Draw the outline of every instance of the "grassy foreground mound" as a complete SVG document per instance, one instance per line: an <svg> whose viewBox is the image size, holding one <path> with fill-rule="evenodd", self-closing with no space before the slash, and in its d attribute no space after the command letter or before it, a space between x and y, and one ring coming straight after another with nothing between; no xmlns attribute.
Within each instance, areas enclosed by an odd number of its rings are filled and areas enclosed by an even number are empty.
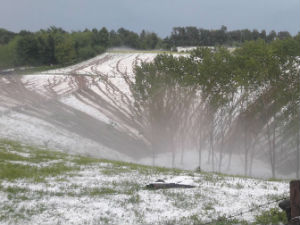
<svg viewBox="0 0 300 225"><path fill-rule="evenodd" d="M277 224L285 221L285 215L279 211L275 201L283 196L288 190L288 183L284 181L268 181L257 179L212 174L145 166L121 162L71 155L30 146L7 140L0 140L0 224L203 224L211 221L215 224ZM192 189L178 189L148 190L143 187L147 184L158 179L171 180L175 182L192 182L196 187Z"/></svg>

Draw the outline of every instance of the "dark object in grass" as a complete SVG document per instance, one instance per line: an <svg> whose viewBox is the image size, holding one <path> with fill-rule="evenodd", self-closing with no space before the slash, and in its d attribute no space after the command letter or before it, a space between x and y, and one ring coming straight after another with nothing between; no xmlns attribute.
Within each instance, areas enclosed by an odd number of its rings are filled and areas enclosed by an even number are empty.
<svg viewBox="0 0 300 225"><path fill-rule="evenodd" d="M157 179L159 180L156 180L156 182L165 182L165 181L161 179Z"/></svg>
<svg viewBox="0 0 300 225"><path fill-rule="evenodd" d="M286 212L287 218L289 222L291 219L291 206L290 199L286 199L284 200L279 203L279 207Z"/></svg>
<svg viewBox="0 0 300 225"><path fill-rule="evenodd" d="M291 219L287 225L300 225L300 217L295 217Z"/></svg>
<svg viewBox="0 0 300 225"><path fill-rule="evenodd" d="M178 188L193 188L196 186L190 185L181 184L173 183L167 183L161 182L159 183L151 183L147 185L146 186L147 189L161 189Z"/></svg>

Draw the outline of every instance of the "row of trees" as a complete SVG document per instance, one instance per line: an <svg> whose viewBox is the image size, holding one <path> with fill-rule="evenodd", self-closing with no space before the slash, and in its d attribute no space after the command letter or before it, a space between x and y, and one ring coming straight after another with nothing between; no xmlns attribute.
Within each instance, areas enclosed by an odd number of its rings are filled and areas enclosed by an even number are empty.
<svg viewBox="0 0 300 225"><path fill-rule="evenodd" d="M195 27L175 27L171 35L165 39L161 39L156 33L143 31L140 34L121 28L116 31L113 30L109 31L104 27L99 30L96 29L72 32L68 32L60 28L54 27L36 32L22 31L18 33L11 32L4 29L0 29L0 69L5 68L19 66L30 66L64 64L68 64L87 59L103 52L110 47L124 46L137 49L169 49L179 46L204 46L227 45L238 45L246 41L262 39L268 42L278 39L284 39L292 36L287 32L278 32L272 31L267 35L265 31L258 32L257 30L243 30L227 31L226 27L222 26L220 30L213 30L199 29Z"/></svg>
<svg viewBox="0 0 300 225"><path fill-rule="evenodd" d="M273 30L267 34L265 30L259 31L255 29L251 31L252 30L247 29L239 30L228 31L226 26L223 26L219 29L215 30L211 30L194 27L175 27L172 32L170 36L165 40L170 46L214 46L218 45L237 46L246 41L256 40L260 39L270 42L276 39L280 39L280 40L292 37L290 33L286 31L279 32L277 33Z"/></svg>
<svg viewBox="0 0 300 225"><path fill-rule="evenodd" d="M212 170L222 172L230 167L232 154L240 154L244 159L244 175L251 175L254 159L261 159L268 163L273 177L276 177L276 172L286 173L295 172L299 179L300 169L299 128L300 119L299 115L300 99L300 81L299 64L300 41L299 36L295 39L276 40L270 43L260 40L247 42L231 53L225 48L221 47L214 50L209 48L199 48L191 53L190 57L177 57L170 55L160 55L151 63L144 63L136 67L136 81L133 88L137 107L140 113L140 121L143 126L142 133L148 141L153 153L153 163L155 163L156 154L160 152L172 152L172 165L180 152L181 161L184 161L184 150L196 148L199 154L199 167L201 168L203 160L203 151L209 152L207 161L211 164Z"/></svg>
<svg viewBox="0 0 300 225"><path fill-rule="evenodd" d="M41 30L34 33L26 31L22 31L17 34L4 30L0 30L0 68L28 65L33 66L43 65L68 64L87 59L103 52L110 47L124 46L137 49L146 49L163 48L163 41L154 33L142 31L140 35L128 30L121 28L117 31L113 30L109 32L106 28L89 30L86 29L82 32L68 32L60 28L52 27L46 30Z"/></svg>

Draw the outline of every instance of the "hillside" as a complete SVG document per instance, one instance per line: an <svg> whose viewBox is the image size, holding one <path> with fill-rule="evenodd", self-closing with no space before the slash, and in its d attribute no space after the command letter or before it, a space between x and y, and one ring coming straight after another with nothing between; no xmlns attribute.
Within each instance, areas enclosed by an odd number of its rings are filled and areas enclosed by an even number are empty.
<svg viewBox="0 0 300 225"><path fill-rule="evenodd" d="M82 154L95 157L152 165L153 161L151 149L149 149L149 139L146 139L145 130L149 129L149 125L143 123L141 110L136 107L132 89L135 78L133 67L143 62L152 62L157 55L163 52L155 51L136 51L128 49L112 49L112 50L89 60L69 67L26 75L0 75L0 138L6 138L53 149L58 149L73 154ZM173 166L172 153L166 149L157 153L154 165L194 170L199 164L197 145L192 144L185 149L177 149L176 155ZM243 174L244 160L242 156L234 152L224 156L221 171L230 174ZM251 158L251 176L268 178L272 176L270 166L262 157ZM207 146L202 152L202 162L201 169L208 171L215 171L210 162L210 151ZM277 173L277 177L286 178L296 177L289 171L283 174ZM176 56L184 54L172 53Z"/></svg>
<svg viewBox="0 0 300 225"><path fill-rule="evenodd" d="M278 213L276 200L282 198L288 190L288 183L283 181L269 181L258 179L226 176L219 174L203 173L180 170L173 170L157 167L150 167L115 161L111 161L71 155L30 146L7 140L0 140L0 224L122 224L200 224L220 219L216 224L236 224L240 222L244 224L256 222L260 224L277 223L282 213ZM190 189L175 189L153 190L145 189L145 185L158 179L163 179L170 182L192 184L197 187ZM267 213L271 208L273 213Z"/></svg>
<svg viewBox="0 0 300 225"><path fill-rule="evenodd" d="M139 158L147 155L147 147L138 132L139 124L134 118L135 114L129 83L133 81L133 65L142 61L148 61L153 59L158 53L123 52L119 53L114 52L104 54L85 62L63 69L49 71L37 74L20 76L14 75L0 76L0 137L13 139L77 153L85 153L90 155L116 159L121 159Z"/></svg>

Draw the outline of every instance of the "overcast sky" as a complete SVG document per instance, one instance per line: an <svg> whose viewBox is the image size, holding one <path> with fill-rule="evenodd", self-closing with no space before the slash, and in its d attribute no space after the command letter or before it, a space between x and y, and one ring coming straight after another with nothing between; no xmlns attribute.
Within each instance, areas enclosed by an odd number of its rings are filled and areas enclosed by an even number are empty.
<svg viewBox="0 0 300 225"><path fill-rule="evenodd" d="M53 25L68 30L82 30L85 28L101 28L104 26L110 30L122 27L138 32L143 29L156 32L162 37L169 35L173 27L178 26L194 26L211 29L219 28L223 25L227 26L229 30L248 28L261 30L264 29L268 32L273 29L277 31L288 31L295 35L300 29L300 0L0 0L0 27L17 32L23 29L32 31L36 31L42 28L45 29Z"/></svg>

